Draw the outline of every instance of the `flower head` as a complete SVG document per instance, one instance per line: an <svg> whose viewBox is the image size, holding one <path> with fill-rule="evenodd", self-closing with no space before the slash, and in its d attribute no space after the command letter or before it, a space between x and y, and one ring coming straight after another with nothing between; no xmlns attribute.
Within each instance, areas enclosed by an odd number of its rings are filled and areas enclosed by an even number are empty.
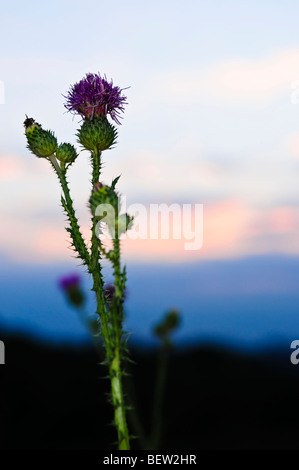
<svg viewBox="0 0 299 470"><path fill-rule="evenodd" d="M108 113L117 124L120 124L119 117L120 112L124 112L124 105L127 104L126 100L126 96L122 96L123 89L113 85L112 79L110 83L106 80L106 75L103 79L99 74L94 74L88 73L82 80L72 86L71 87L66 97L65 97L67 101L65 105L68 111L79 114L83 117L92 120L93 117L102 116L107 117Z"/></svg>
<svg viewBox="0 0 299 470"><path fill-rule="evenodd" d="M66 291L71 288L78 287L80 284L80 276L74 273L75 274L70 274L62 277L62 278L59 279L59 285L62 290Z"/></svg>
<svg viewBox="0 0 299 470"><path fill-rule="evenodd" d="M59 281L59 286L65 293L69 302L76 307L81 307L84 303L84 295L81 289L80 282L80 278L81 277L76 274L71 274L61 278Z"/></svg>

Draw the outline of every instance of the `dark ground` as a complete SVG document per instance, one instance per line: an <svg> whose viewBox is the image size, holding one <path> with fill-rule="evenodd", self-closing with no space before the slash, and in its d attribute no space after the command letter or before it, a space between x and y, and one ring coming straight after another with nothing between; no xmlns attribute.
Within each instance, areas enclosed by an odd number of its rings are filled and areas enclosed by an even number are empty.
<svg viewBox="0 0 299 470"><path fill-rule="evenodd" d="M299 367L290 363L289 352L268 351L267 355L242 355L210 346L197 347L187 351L172 351L168 369L164 416L163 436L160 449L174 450L263 449L299 449ZM105 367L98 364L98 357L94 350L86 348L58 348L36 343L24 338L0 335L5 344L6 364L0 366L1 394L1 422L0 426L2 449L115 449L113 442L117 439L113 427L108 424L112 422L112 412L106 396L110 383L102 378L106 372ZM156 373L157 351L144 351L135 349L130 353L136 364L130 365L135 384L138 411L147 430L151 419L151 407ZM138 440L133 440L133 448L138 448Z"/></svg>

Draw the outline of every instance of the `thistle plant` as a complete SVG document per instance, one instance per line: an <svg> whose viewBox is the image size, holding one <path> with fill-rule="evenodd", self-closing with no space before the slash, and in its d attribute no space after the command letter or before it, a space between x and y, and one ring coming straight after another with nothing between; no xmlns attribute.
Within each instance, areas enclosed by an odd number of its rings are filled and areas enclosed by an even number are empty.
<svg viewBox="0 0 299 470"><path fill-rule="evenodd" d="M138 438L141 449L152 450L160 449L163 433L163 403L165 400L165 394L167 374L167 369L170 352L174 345L171 337L173 333L179 326L181 318L178 310L170 309L153 329L152 332L160 341L160 347L158 351L157 369L152 408L152 417L150 433L146 433L144 426L134 405L133 400L136 396L136 392L133 379L131 374L126 374L126 393L128 402L130 403L128 417L131 426L135 434ZM98 331L97 323L87 313L84 308L84 302L85 296L81 288L80 277L74 273L63 277L59 281L59 286L64 293L70 305L76 309L83 323L89 332L99 355L102 359L103 347ZM115 286L111 284L104 285L104 294L108 305L112 302L115 294Z"/></svg>
<svg viewBox="0 0 299 470"><path fill-rule="evenodd" d="M67 217L68 223L66 229L70 237L72 247L92 278L93 282L92 290L95 294L101 335L105 348L105 360L111 385L111 400L114 412L114 422L117 432L119 450L126 450L130 449L129 434L126 419L126 409L123 390L123 364L126 354L123 326L126 282L126 269L121 262L120 237L131 227L132 219L128 214L120 214L120 196L116 189L119 177L115 178L109 186L101 182L102 153L116 144L117 128L108 118L120 126L120 117L127 102L122 90L99 74L89 73L80 81L72 86L65 97L66 101L65 106L69 112L80 115L83 121L77 133L77 139L83 150L89 151L92 173L89 206L91 218L91 234L89 244L83 237L72 199L67 178L68 169L77 160L79 153L71 143L59 143L52 130L45 130L32 118L26 117L24 125L29 150L37 157L47 159L57 175L62 190L61 203ZM110 291L109 301L107 301L107 291L102 270L102 259L107 259L113 267L114 284ZM104 225L112 237L112 248L108 251L104 246L102 239ZM74 283L67 287L69 295L77 294Z"/></svg>

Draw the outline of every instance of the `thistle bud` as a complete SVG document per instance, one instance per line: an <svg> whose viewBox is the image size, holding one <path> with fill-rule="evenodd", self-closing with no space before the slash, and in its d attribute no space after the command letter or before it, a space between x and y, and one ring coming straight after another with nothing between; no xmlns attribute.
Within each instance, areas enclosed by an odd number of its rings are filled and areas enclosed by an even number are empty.
<svg viewBox="0 0 299 470"><path fill-rule="evenodd" d="M62 277L59 281L59 286L64 292L70 304L78 308L83 306L84 302L84 295L81 288L80 283L80 277L76 274L72 274L67 276Z"/></svg>
<svg viewBox="0 0 299 470"><path fill-rule="evenodd" d="M94 186L93 191L89 200L89 203L92 214L95 215L96 210L98 206L103 204L112 206L113 210L116 212L118 209L118 196L114 189L110 187L99 182L96 182Z"/></svg>
<svg viewBox="0 0 299 470"><path fill-rule="evenodd" d="M133 220L133 216L129 216L127 213L119 216L118 221L118 234L119 236L123 233L132 228Z"/></svg>
<svg viewBox="0 0 299 470"><path fill-rule="evenodd" d="M101 115L91 120L85 120L77 134L79 143L87 150L92 151L103 151L109 149L116 142L117 132L116 128L111 124L109 122L106 117Z"/></svg>
<svg viewBox="0 0 299 470"><path fill-rule="evenodd" d="M173 331L179 327L180 322L180 318L179 313L175 310L169 310L171 311L167 312L162 321L155 326L154 329L154 334L160 338L161 339L169 341L169 336Z"/></svg>
<svg viewBox="0 0 299 470"><path fill-rule="evenodd" d="M99 191L104 185L98 181L94 184L93 191L95 192Z"/></svg>
<svg viewBox="0 0 299 470"><path fill-rule="evenodd" d="M105 300L107 304L111 303L115 295L115 290L116 290L114 285L113 284L109 284L104 286L104 292L103 290Z"/></svg>
<svg viewBox="0 0 299 470"><path fill-rule="evenodd" d="M74 162L78 155L74 146L68 143L64 143L59 145L56 152L56 158L61 162L66 163L70 163Z"/></svg>
<svg viewBox="0 0 299 470"><path fill-rule="evenodd" d="M25 134L27 138L28 148L32 153L38 157L42 158L46 158L52 155L57 149L57 140L53 132L49 130L47 131L43 130L40 124L37 123L34 119L26 117L24 124L25 130Z"/></svg>

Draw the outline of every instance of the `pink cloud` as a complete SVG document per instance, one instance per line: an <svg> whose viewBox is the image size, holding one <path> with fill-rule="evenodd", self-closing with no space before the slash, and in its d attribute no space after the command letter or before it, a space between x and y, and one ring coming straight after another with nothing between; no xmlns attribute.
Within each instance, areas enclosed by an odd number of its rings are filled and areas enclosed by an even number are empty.
<svg viewBox="0 0 299 470"><path fill-rule="evenodd" d="M254 209L245 204L235 200L227 200L204 204L203 247L196 251L184 251L184 240L124 240L123 245L124 253L128 259L151 261L194 261L204 259L221 259L258 254L275 253L286 253L299 254L299 208L281 207L265 210Z"/></svg>
<svg viewBox="0 0 299 470"><path fill-rule="evenodd" d="M205 203L203 209L203 245L201 249L187 251L184 244L191 241L186 239L175 239L170 229L170 239L137 239L133 240L128 237L122 240L122 252L126 261L151 262L192 262L204 259L221 259L252 255L271 253L280 253L299 254L299 208L284 206L262 210L254 209L246 204L236 200L227 200ZM74 254L69 248L70 243L61 220L37 219L19 219L3 220L0 241L1 250L6 252L10 257L25 262L50 263L60 261L69 261ZM89 225L84 225L82 230L84 238L89 243L90 234ZM106 239L105 244L107 249L111 246L111 242Z"/></svg>
<svg viewBox="0 0 299 470"><path fill-rule="evenodd" d="M0 157L0 181L4 182L7 181L12 181L17 179L20 177L24 170L24 165L16 158L12 156L10 157Z"/></svg>
<svg viewBox="0 0 299 470"><path fill-rule="evenodd" d="M193 261L203 259L227 258L240 255L242 238L246 235L253 216L253 211L243 204L233 200L204 204L203 215L203 245L201 249L197 250L185 250L185 244L188 239L153 240L149 239L143 240L133 240L127 239L123 241L123 249L126 257L135 259L151 261Z"/></svg>

